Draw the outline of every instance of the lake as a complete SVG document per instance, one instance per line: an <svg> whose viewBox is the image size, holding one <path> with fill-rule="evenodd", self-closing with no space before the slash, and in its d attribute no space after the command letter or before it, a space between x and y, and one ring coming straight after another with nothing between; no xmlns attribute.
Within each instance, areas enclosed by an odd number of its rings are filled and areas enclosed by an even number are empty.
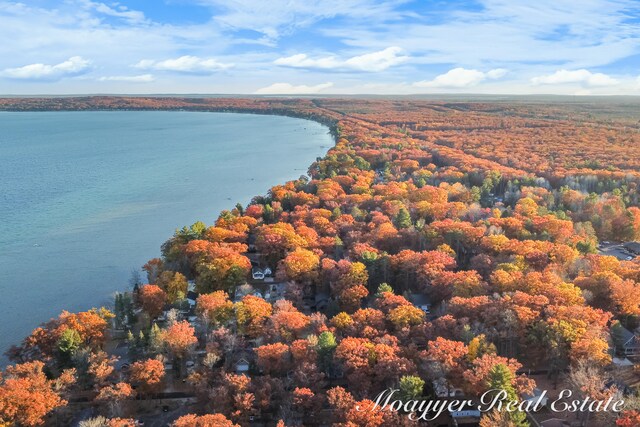
<svg viewBox="0 0 640 427"><path fill-rule="evenodd" d="M318 156L322 156L333 144L328 128L315 122L285 117L228 113L95 111L91 112L0 112L0 352L21 340L37 325L59 314L61 310L80 311L112 302L113 292L127 289L132 269L139 269L148 259L159 256L161 244L171 236L175 229L199 220L212 225L221 210L232 208L238 201L245 205L256 195L265 194L271 186L299 177Z"/></svg>

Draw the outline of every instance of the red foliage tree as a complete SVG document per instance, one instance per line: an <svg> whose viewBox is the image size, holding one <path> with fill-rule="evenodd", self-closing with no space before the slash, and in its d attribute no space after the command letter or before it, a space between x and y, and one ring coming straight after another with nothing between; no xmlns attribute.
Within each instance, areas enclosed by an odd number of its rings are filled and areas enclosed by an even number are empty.
<svg viewBox="0 0 640 427"><path fill-rule="evenodd" d="M167 295L159 286L146 284L140 287L138 294L139 301L144 311L148 314L151 319L158 317L162 312L164 306L167 301Z"/></svg>

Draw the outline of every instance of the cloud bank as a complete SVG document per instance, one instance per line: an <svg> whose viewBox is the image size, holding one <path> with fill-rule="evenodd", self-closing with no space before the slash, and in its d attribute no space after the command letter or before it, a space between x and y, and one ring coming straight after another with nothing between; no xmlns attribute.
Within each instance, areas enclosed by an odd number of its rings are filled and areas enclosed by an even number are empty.
<svg viewBox="0 0 640 427"><path fill-rule="evenodd" d="M570 71L563 69L549 75L544 75L532 78L531 82L536 85L547 85L570 84L580 84L587 87L601 87L618 85L619 81L603 73L593 73L585 69Z"/></svg>
<svg viewBox="0 0 640 427"><path fill-rule="evenodd" d="M403 50L399 47L389 47L383 50L343 59L333 56L329 56L317 58L310 58L305 54L297 54L292 56L279 58L273 62L277 65L298 68L304 68L341 71L339 70L354 70L368 72L379 72L407 61L409 57L401 54Z"/></svg>
<svg viewBox="0 0 640 427"><path fill-rule="evenodd" d="M63 62L53 65L38 63L31 64L15 68L7 68L2 71L1 75L12 79L27 80L44 80L55 81L67 77L76 76L82 74L88 70L90 65L89 61L79 56L74 56Z"/></svg>
<svg viewBox="0 0 640 427"><path fill-rule="evenodd" d="M467 88L475 86L486 80L494 80L499 79L506 75L508 71L505 69L494 69L487 72L483 72L473 69L467 69L459 67L450 70L446 73L439 75L432 80L426 80L415 82L413 85L420 88Z"/></svg>
<svg viewBox="0 0 640 427"><path fill-rule="evenodd" d="M98 81L109 82L120 82L143 83L147 83L155 81L154 75L150 74L143 74L145 75L125 76L105 76L98 78Z"/></svg>
<svg viewBox="0 0 640 427"><path fill-rule="evenodd" d="M232 63L222 63L212 58L201 58L194 56L186 55L178 58L160 61L148 60L142 60L135 65L136 68L142 69L183 73L208 74L234 67Z"/></svg>
<svg viewBox="0 0 640 427"><path fill-rule="evenodd" d="M280 94L284 95L313 94L319 93L326 89L330 88L334 85L331 81L313 86L303 85L293 85L289 83L275 83L269 86L259 89L254 92L256 94Z"/></svg>

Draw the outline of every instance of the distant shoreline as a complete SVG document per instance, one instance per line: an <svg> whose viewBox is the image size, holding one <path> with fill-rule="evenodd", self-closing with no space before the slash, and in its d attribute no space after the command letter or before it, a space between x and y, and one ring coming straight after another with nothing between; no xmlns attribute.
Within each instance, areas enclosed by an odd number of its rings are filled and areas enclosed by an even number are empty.
<svg viewBox="0 0 640 427"><path fill-rule="evenodd" d="M297 105L290 107L285 105L292 100L298 100L302 98L264 97L219 97L211 98L150 96L86 96L36 97L0 97L0 111L20 112L35 111L176 111L244 113L266 115L276 115L313 120L330 128L333 133L337 120L318 113L319 108L313 105L314 112L305 114ZM163 101L158 105L149 105L149 102ZM235 102L243 102L248 105L230 105ZM215 102L202 102L208 100Z"/></svg>

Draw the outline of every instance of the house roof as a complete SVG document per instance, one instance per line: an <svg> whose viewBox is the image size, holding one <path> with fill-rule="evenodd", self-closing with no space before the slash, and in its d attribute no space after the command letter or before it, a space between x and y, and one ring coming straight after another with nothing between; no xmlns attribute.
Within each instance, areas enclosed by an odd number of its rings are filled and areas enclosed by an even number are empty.
<svg viewBox="0 0 640 427"><path fill-rule="evenodd" d="M431 301L429 297L427 295L415 293L414 294L410 294L408 300L415 305L421 306L422 305L431 305Z"/></svg>
<svg viewBox="0 0 640 427"><path fill-rule="evenodd" d="M621 383L631 388L635 388L640 386L640 375L636 371L633 366L622 366L615 370L614 375L616 382Z"/></svg>
<svg viewBox="0 0 640 427"><path fill-rule="evenodd" d="M636 253L640 253L640 242L628 242L623 244L624 247L629 250Z"/></svg>
<svg viewBox="0 0 640 427"><path fill-rule="evenodd" d="M532 399L538 397L542 395L542 390L541 390L538 388L534 388L532 392L530 393L525 393L521 396L525 399Z"/></svg>
<svg viewBox="0 0 640 427"><path fill-rule="evenodd" d="M627 358L621 358L613 357L612 360L613 364L619 366L633 366L633 362L632 362Z"/></svg>
<svg viewBox="0 0 640 427"><path fill-rule="evenodd" d="M327 293L321 292L317 292L319 293L316 293L314 298L316 303L323 301L327 301L329 299L329 295Z"/></svg>
<svg viewBox="0 0 640 427"><path fill-rule="evenodd" d="M612 330L614 337L620 344L625 345L629 344L635 337L635 334L618 323Z"/></svg>

